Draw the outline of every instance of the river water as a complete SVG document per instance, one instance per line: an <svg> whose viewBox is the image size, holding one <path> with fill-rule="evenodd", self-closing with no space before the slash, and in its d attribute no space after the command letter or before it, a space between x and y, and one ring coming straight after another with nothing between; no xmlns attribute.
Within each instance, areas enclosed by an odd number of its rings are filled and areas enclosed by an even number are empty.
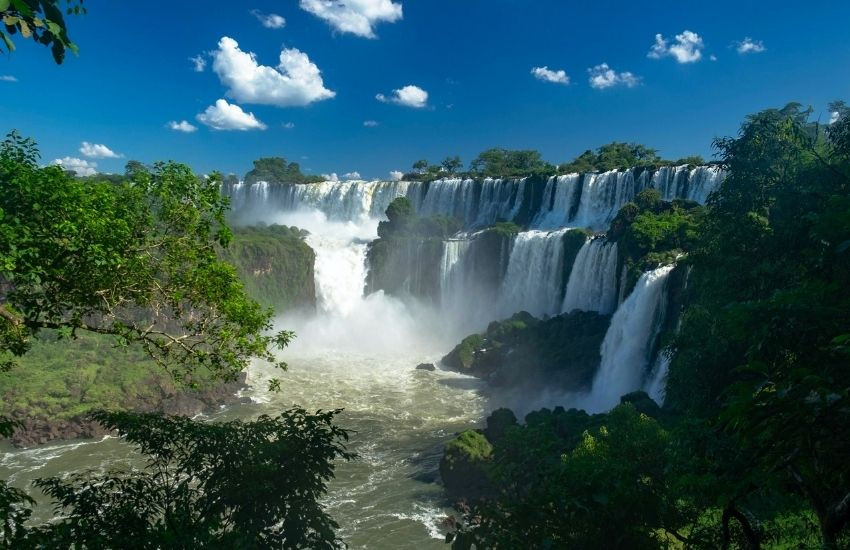
<svg viewBox="0 0 850 550"><path fill-rule="evenodd" d="M444 444L458 432L478 424L491 406L479 381L450 372L415 370L417 363L435 362L460 339L447 331L437 315L426 310L416 311L395 299L378 294L363 298L365 243L375 236L376 221L358 224L329 222L316 212L273 220L306 228L312 232L307 242L317 251L316 278L319 313L315 315L292 313L276 320L278 327L296 330L297 340L281 354L290 367L283 373L263 364L253 364L248 373L249 388L242 392L253 402L227 408L211 417L215 419L247 418L275 413L297 404L309 410L343 408L337 424L353 431L349 449L359 454L355 461L338 464L325 505L340 526L339 535L354 549L445 548L442 521L450 512L438 479L438 466ZM64 442L22 451L0 446L0 478L8 478L13 485L30 490L31 480L85 469L102 470L139 465L138 457L120 439L109 437L99 440ZM35 519L46 520L54 514L42 497ZM282 390L274 394L266 391L268 378L281 378Z"/></svg>

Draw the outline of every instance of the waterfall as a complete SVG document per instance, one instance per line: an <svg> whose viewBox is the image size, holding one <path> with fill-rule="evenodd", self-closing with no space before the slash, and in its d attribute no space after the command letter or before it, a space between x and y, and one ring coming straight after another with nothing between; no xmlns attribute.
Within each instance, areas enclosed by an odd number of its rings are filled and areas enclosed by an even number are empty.
<svg viewBox="0 0 850 550"><path fill-rule="evenodd" d="M549 178L540 197L540 206L536 212L524 212L522 208L534 189L527 188L525 179L476 179L446 178L428 182L388 181L353 181L300 184L259 182L249 185L242 182L223 186L222 193L229 197L236 220L240 223L272 222L277 214L302 209L315 209L324 213L330 220L358 222L366 218L382 218L390 202L400 196L408 197L421 215L441 215L460 219L466 229L487 227L500 220L513 221L523 212L523 219L531 219L530 228L552 230L567 227L581 227L597 230L605 230L620 208L641 190L650 187L658 189L664 200L687 199L703 203L725 178L725 171L715 166L701 166L690 169L684 166L662 167L656 170L614 170L602 173L568 174Z"/></svg>
<svg viewBox="0 0 850 550"><path fill-rule="evenodd" d="M440 274L441 296L443 300L452 297L456 297L462 290L464 276L463 266L461 262L470 246L471 242L469 239L451 239L443 242L443 250Z"/></svg>
<svg viewBox="0 0 850 550"><path fill-rule="evenodd" d="M690 171L688 181L687 198L695 201L701 204L705 204L710 194L717 190L725 177L725 172L719 168L714 166L699 166Z"/></svg>
<svg viewBox="0 0 850 550"><path fill-rule="evenodd" d="M509 257L507 271L499 295L499 308L501 317L507 317L519 311L527 311L535 316L559 314L562 288L563 256L563 237L567 229L553 232L537 231L520 232L516 237Z"/></svg>
<svg viewBox="0 0 850 550"><path fill-rule="evenodd" d="M321 312L329 314L345 315L358 305L362 297L366 271L365 257L367 244L331 238L310 234L306 240L316 253L315 268L315 281L317 304Z"/></svg>
<svg viewBox="0 0 850 550"><path fill-rule="evenodd" d="M616 311L614 315L601 347L601 364L594 380L589 400L590 407L596 410L607 410L616 405L622 395L641 388L646 377L647 367L651 359L653 345L659 329L663 315L664 289L666 280L674 266L667 265L645 273L641 276L632 292Z"/></svg>
<svg viewBox="0 0 850 550"><path fill-rule="evenodd" d="M571 174L549 178L543 194L542 206L532 222L532 226L539 229L552 229L567 226L580 180L580 174Z"/></svg>
<svg viewBox="0 0 850 550"><path fill-rule="evenodd" d="M583 227L598 230L604 230L623 205L632 200L635 194L635 178L632 170L622 171L613 170L599 174L585 174L581 190L580 200L576 214L569 222L572 227Z"/></svg>
<svg viewBox="0 0 850 550"><path fill-rule="evenodd" d="M561 310L564 314L574 310L594 311L605 314L611 314L617 306L617 264L618 256L616 243L607 243L604 238L587 239L577 255L569 277Z"/></svg>
<svg viewBox="0 0 850 550"><path fill-rule="evenodd" d="M666 387L666 380L671 359L668 353L662 351L657 358L652 372L644 388L647 394L660 405L664 402Z"/></svg>
<svg viewBox="0 0 850 550"><path fill-rule="evenodd" d="M655 189L659 191L663 200L670 201L677 198L686 198L686 189L689 173L686 166L666 167L662 167L655 172L652 177L651 186Z"/></svg>
<svg viewBox="0 0 850 550"><path fill-rule="evenodd" d="M460 218L466 228L479 228L488 226L500 220L513 220L518 214L523 202L525 186L525 179L498 179L486 178L482 180L447 178L430 182L423 196L421 190L423 184L417 184L409 189L408 194L420 215L439 215Z"/></svg>
<svg viewBox="0 0 850 550"><path fill-rule="evenodd" d="M288 212L300 209L315 209L324 213L330 220L341 221L357 221L366 218L381 218L392 200L398 197L407 195L411 183L402 181L357 181L335 182L329 181L310 184L292 184L284 183L274 184L262 181L249 185L241 183L223 187L223 193L231 198L231 206L237 217L250 215L253 221L269 221L267 217L284 212Z"/></svg>

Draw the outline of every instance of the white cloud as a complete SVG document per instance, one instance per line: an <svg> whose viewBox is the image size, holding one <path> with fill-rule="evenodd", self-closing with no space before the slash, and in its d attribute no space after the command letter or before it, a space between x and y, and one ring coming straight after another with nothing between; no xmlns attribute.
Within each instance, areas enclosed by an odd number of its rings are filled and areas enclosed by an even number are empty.
<svg viewBox="0 0 850 550"><path fill-rule="evenodd" d="M207 62L206 58L204 58L202 54L197 55L188 59L193 63L193 70L196 72L202 72L206 69Z"/></svg>
<svg viewBox="0 0 850 550"><path fill-rule="evenodd" d="M342 179L345 180L358 180L362 179L360 173L356 171L354 171L347 173L343 174Z"/></svg>
<svg viewBox="0 0 850 550"><path fill-rule="evenodd" d="M49 164L61 166L63 169L73 171L79 176L90 176L96 173L97 163L73 157L65 157L60 159L55 159Z"/></svg>
<svg viewBox="0 0 850 550"><path fill-rule="evenodd" d="M273 105L281 107L292 106L305 106L314 102L332 98L336 95L334 91L325 88L320 70L309 58L306 54L294 48L282 50L279 57L279 64L276 68L257 64L255 53L242 51L234 39L224 36L219 42L217 50L213 52L213 69L223 84L228 87L227 94L239 102L248 103Z"/></svg>
<svg viewBox="0 0 850 550"><path fill-rule="evenodd" d="M592 88L599 89L604 89L621 85L630 88L637 86L640 82L640 78L630 72L617 72L609 67L607 63L603 63L588 69L589 77L589 82Z"/></svg>
<svg viewBox="0 0 850 550"><path fill-rule="evenodd" d="M192 133L197 131L197 127L185 120L179 121L181 122L173 121L168 122L167 127L172 130L187 133Z"/></svg>
<svg viewBox="0 0 850 550"><path fill-rule="evenodd" d="M718 59L716 55L712 54L711 54L709 58L712 61L717 61Z"/></svg>
<svg viewBox="0 0 850 550"><path fill-rule="evenodd" d="M389 175L391 181L399 181L403 179L404 173L400 171L391 171L390 170Z"/></svg>
<svg viewBox="0 0 850 550"><path fill-rule="evenodd" d="M271 29L278 29L283 28L286 24L285 18L277 14L272 13L264 14L255 8L251 13L264 27Z"/></svg>
<svg viewBox="0 0 850 550"><path fill-rule="evenodd" d="M326 180L324 181L338 182L339 178L337 174L335 173L331 173L329 174L322 174L322 177Z"/></svg>
<svg viewBox="0 0 850 550"><path fill-rule="evenodd" d="M379 122L378 122L374 120L367 120L363 122L363 126L366 127L375 127L379 125Z"/></svg>
<svg viewBox="0 0 850 550"><path fill-rule="evenodd" d="M541 67L535 67L531 70L531 74L536 78L542 81L544 81L561 84L569 84L570 79L564 70L551 70L546 66Z"/></svg>
<svg viewBox="0 0 850 550"><path fill-rule="evenodd" d="M0 81L7 82L17 82L18 80L15 76L9 75L0 75Z"/></svg>
<svg viewBox="0 0 850 550"><path fill-rule="evenodd" d="M294 129L295 127L295 123L291 122L287 122L282 124L282 127L286 129Z"/></svg>
<svg viewBox="0 0 850 550"><path fill-rule="evenodd" d="M250 112L246 113L238 105L230 104L225 99L218 99L214 105L208 107L204 112L197 115L196 117L198 121L216 130L252 130L257 129L262 130L266 130L266 125L260 121Z"/></svg>
<svg viewBox="0 0 850 550"><path fill-rule="evenodd" d="M702 57L702 50L704 46L703 40L698 34L688 30L686 30L675 36L675 42L670 46L668 40L659 33L655 37L655 43L646 56L653 59L660 59L667 56L673 57L679 63L691 63L699 61Z"/></svg>
<svg viewBox="0 0 850 550"><path fill-rule="evenodd" d="M762 41L756 41L749 37L745 37L743 41L736 42L733 44L739 54L761 53L767 50Z"/></svg>
<svg viewBox="0 0 850 550"><path fill-rule="evenodd" d="M391 23L402 19L402 5L395 3L391 0L300 0L300 8L324 20L336 30L345 33L350 33L367 38L376 38L373 27L378 23L383 22Z"/></svg>
<svg viewBox="0 0 850 550"><path fill-rule="evenodd" d="M376 100L386 103L391 103L414 108L423 108L427 106L428 94L425 90L413 85L407 85L402 88L394 90L390 97L380 93L376 95Z"/></svg>
<svg viewBox="0 0 850 550"><path fill-rule="evenodd" d="M103 144L95 144L83 141L78 151L83 155L90 158L121 158L123 155L116 153Z"/></svg>
<svg viewBox="0 0 850 550"><path fill-rule="evenodd" d="M837 111L832 111L830 115L830 119L828 123L829 125L833 124L838 121L840 117L840 113Z"/></svg>

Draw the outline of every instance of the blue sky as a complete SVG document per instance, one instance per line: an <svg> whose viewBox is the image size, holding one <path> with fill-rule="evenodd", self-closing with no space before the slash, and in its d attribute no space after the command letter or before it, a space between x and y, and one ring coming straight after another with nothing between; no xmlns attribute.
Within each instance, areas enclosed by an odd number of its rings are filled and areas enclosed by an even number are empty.
<svg viewBox="0 0 850 550"><path fill-rule="evenodd" d="M745 114L795 101L813 106L822 119L828 119L827 102L850 97L850 1L617 1L576 2L561 0L304 0L145 2L86 0L89 15L68 19L71 37L80 47L80 54L55 67L46 48L18 40L18 51L0 58L0 130L15 128L38 139L45 162L68 157L96 164L99 171L120 172L127 159L182 161L202 172L217 170L245 174L254 158L274 155L297 161L308 171L385 178L422 157L434 162L457 153L466 163L485 147L536 148L551 162L567 161L581 152L613 140L642 142L671 158L697 154L709 157L712 138L735 133ZM605 63L611 71L591 84L589 70ZM171 121L189 123L196 131L184 132L168 128ZM191 57L204 59L204 71L197 72ZM279 69L281 52L286 51L287 63ZM121 157L111 159L100 144ZM738 50L748 36L751 46Z"/></svg>

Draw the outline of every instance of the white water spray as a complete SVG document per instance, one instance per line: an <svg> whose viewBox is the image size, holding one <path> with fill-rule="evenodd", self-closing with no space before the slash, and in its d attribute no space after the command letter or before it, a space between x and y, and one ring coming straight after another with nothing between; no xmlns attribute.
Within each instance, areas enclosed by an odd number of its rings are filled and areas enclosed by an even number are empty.
<svg viewBox="0 0 850 550"><path fill-rule="evenodd" d="M604 314L611 314L617 306L617 259L618 255L616 243L607 243L604 238L594 238L587 241L578 252L568 280L561 312L568 313L574 310L595 311Z"/></svg>
<svg viewBox="0 0 850 550"><path fill-rule="evenodd" d="M663 314L664 290L666 281L674 266L669 265L644 273L640 278L631 294L615 312L601 348L601 366L594 379L592 389L588 401L588 409L595 411L607 410L618 404L621 395L640 389L646 376L653 343L659 329Z"/></svg>

